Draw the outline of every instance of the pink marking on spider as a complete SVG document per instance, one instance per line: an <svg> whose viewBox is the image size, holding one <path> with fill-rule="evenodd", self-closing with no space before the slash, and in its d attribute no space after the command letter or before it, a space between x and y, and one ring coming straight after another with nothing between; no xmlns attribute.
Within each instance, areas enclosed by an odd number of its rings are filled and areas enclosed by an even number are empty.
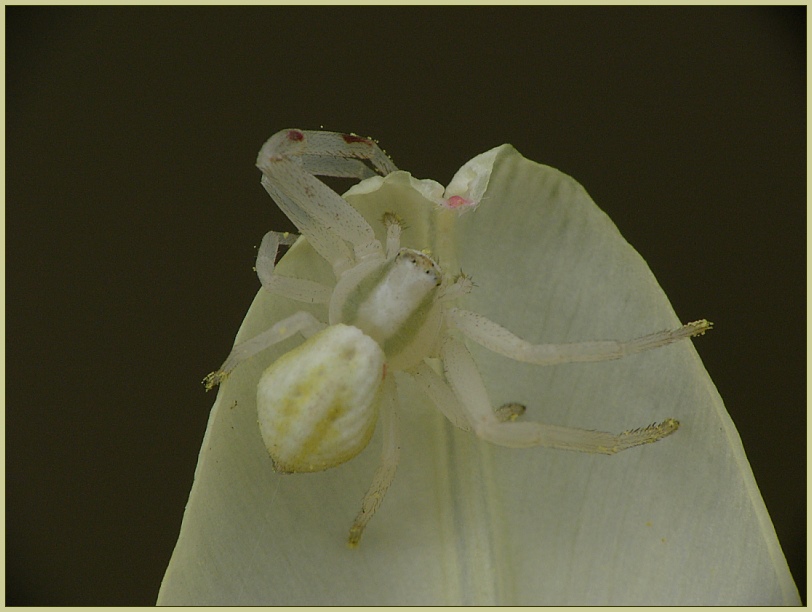
<svg viewBox="0 0 812 612"><path fill-rule="evenodd" d="M458 208L466 206L470 206L475 203L471 200L467 199L460 196L453 196L445 200L445 205L450 208Z"/></svg>
<svg viewBox="0 0 812 612"><path fill-rule="evenodd" d="M342 137L347 144L360 143L366 144L371 145L374 143L369 139L365 138L352 134L342 134Z"/></svg>
<svg viewBox="0 0 812 612"><path fill-rule="evenodd" d="M304 135L301 131L295 130L291 130L287 132L287 136L289 140L298 142L304 140Z"/></svg>

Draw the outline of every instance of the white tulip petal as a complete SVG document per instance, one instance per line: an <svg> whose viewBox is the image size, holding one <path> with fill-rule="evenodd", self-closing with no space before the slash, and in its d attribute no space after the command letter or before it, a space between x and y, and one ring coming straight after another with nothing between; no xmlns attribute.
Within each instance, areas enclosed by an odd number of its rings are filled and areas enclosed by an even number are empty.
<svg viewBox="0 0 812 612"><path fill-rule="evenodd" d="M257 426L256 385L263 369L302 340L293 337L239 366L222 386L211 414L181 532L159 596L159 604L374 605L437 604L698 604L797 604L801 603L736 431L692 344L716 341L712 332L703 337L611 362L542 367L514 362L469 343L494 406L515 402L528 407L521 419L617 432L676 417L681 429L666 439L610 457L546 449L509 449L492 446L449 424L409 378L400 374L401 461L393 484L357 550L346 547L347 533L375 471L380 452L380 431L361 455L334 469L312 474L275 474ZM488 184L479 206L463 215L435 206L440 194L427 182L428 201L401 171L357 190L348 199L373 225L380 240L385 237L381 216L389 210L406 219L402 245L436 250L447 273L453 258L478 286L459 306L484 315L533 343L629 338L681 325L646 264L576 182L557 171L524 159L509 146L498 147L476 176L460 175L460 189ZM307 309L326 321L326 306L295 303L260 291L249 311L237 339L247 339L297 310ZM301 239L277 265L278 273L332 285L331 269ZM679 313L684 323L706 313Z"/></svg>

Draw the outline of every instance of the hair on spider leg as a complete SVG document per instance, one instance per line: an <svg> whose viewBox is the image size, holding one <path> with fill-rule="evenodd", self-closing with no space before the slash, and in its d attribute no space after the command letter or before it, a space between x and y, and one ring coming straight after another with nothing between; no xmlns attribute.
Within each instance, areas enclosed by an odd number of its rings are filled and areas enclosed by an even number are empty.
<svg viewBox="0 0 812 612"><path fill-rule="evenodd" d="M495 198L493 197L495 196L491 195L484 194L480 199L476 201L476 206L478 206L482 204L482 203L486 201Z"/></svg>
<svg viewBox="0 0 812 612"><path fill-rule="evenodd" d="M473 276L465 273L461 268L460 271L454 282L461 282L469 284L472 288L479 287L479 285L473 281Z"/></svg>
<svg viewBox="0 0 812 612"><path fill-rule="evenodd" d="M655 422L647 426L624 431L621 435L629 435L645 433L665 432L672 433L680 427L680 422L677 420L672 418L668 418L662 422Z"/></svg>

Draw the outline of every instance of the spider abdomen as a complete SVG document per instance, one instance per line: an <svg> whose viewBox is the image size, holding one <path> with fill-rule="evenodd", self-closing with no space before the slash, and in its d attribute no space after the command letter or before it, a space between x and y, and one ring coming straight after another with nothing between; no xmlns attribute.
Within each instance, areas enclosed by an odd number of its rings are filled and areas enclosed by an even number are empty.
<svg viewBox="0 0 812 612"><path fill-rule="evenodd" d="M376 425L378 397L384 370L385 356L379 345L356 327L341 324L328 327L276 361L261 376L257 390L258 422L263 439L277 471L286 473L322 471L354 458L367 445Z"/></svg>

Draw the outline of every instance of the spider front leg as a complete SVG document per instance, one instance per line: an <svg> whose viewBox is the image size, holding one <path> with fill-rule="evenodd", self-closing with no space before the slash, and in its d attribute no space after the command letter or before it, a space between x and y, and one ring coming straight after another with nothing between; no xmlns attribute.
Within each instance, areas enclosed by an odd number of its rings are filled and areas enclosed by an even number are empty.
<svg viewBox="0 0 812 612"><path fill-rule="evenodd" d="M442 353L446 377L467 416L468 421L476 435L496 445L520 448L525 447L540 446L594 453L612 454L638 445L655 442L677 430L679 423L673 419L668 419L662 423L618 434L558 426L536 422L500 420L492 408L481 376L471 355L461 342L449 336L443 344Z"/></svg>
<svg viewBox="0 0 812 612"><path fill-rule="evenodd" d="M374 140L351 134L334 132L292 129L287 129L279 132L268 140L260 153L260 158L284 157L291 158L298 157L307 171L314 175L365 179L377 174L386 175L398 169L394 164L378 146ZM374 171L364 164L361 160L367 160L373 167Z"/></svg>
<svg viewBox="0 0 812 612"><path fill-rule="evenodd" d="M257 165L263 173L262 184L279 206L307 239L318 253L332 265L337 277L360 260L370 256L382 256L382 247L367 221L339 195L319 180L315 176L349 177L363 179L376 174L360 160L368 160L378 173L385 175L397 169L372 140L346 134L295 130L284 130L271 137L261 149L257 159Z"/></svg>

